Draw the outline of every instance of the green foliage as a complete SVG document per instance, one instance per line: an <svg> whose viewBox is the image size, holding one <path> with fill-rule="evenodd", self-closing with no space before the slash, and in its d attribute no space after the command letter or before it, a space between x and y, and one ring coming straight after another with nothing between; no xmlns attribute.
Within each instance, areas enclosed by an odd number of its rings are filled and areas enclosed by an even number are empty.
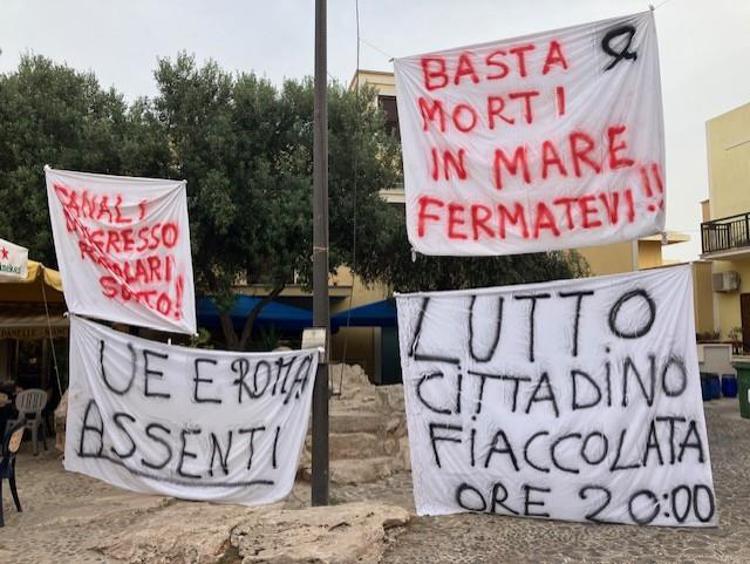
<svg viewBox="0 0 750 564"><path fill-rule="evenodd" d="M280 333L273 325L268 327L262 327L258 332L258 345L260 345L259 350L264 351L271 351L278 348L281 337Z"/></svg>
<svg viewBox="0 0 750 564"><path fill-rule="evenodd" d="M48 213L43 168L46 163L57 168L112 174L159 175L167 170L168 144L160 126L143 109L146 101L138 101L129 109L120 95L113 90L102 90L93 74L79 72L39 56L23 56L16 72L0 76L0 211L0 232L4 238L30 248L32 257L52 266L56 265Z"/></svg>
<svg viewBox="0 0 750 564"><path fill-rule="evenodd" d="M379 249L360 264L358 270L361 276L369 281L386 280L395 291L403 292L446 290L537 282L559 279L588 276L590 272L585 259L575 251L552 252L492 257L454 257L413 255L407 237L403 209L399 213L391 214L389 228L384 230L389 236L380 238Z"/></svg>
<svg viewBox="0 0 750 564"><path fill-rule="evenodd" d="M719 341L721 336L720 331L714 331L696 332L696 342L712 342Z"/></svg>
<svg viewBox="0 0 750 564"><path fill-rule="evenodd" d="M198 334L189 338L188 346L195 348L212 349L214 348L211 342L211 334L209 330L203 327L198 327Z"/></svg>
<svg viewBox="0 0 750 564"><path fill-rule="evenodd" d="M280 89L253 74L229 75L212 62L199 68L192 57L182 54L174 60L160 59L156 77L161 93L154 103L161 120L167 125L179 165L178 176L188 179L194 260L200 267L198 284L205 292L226 293L239 276L249 283L265 283L275 287L290 282L296 273L305 282L311 278L311 189L313 142L313 84L310 80L286 81ZM330 263L332 268L351 261L355 171L360 237L366 250L380 239L392 213L378 196L379 190L396 182L397 143L385 133L382 114L371 104L372 96L366 93L358 96L336 84L329 87L329 169Z"/></svg>

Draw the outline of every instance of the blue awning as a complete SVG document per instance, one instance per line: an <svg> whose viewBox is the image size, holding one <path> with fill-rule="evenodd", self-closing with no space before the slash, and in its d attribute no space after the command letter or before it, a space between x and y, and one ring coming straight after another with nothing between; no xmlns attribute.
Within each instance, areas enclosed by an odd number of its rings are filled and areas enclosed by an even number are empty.
<svg viewBox="0 0 750 564"><path fill-rule="evenodd" d="M346 311L339 313L331 317L331 325L334 330L347 326L347 318L349 321L349 326L356 327L395 327L397 323L395 299L387 299L356 307Z"/></svg>
<svg viewBox="0 0 750 564"><path fill-rule="evenodd" d="M255 327L274 327L279 330L290 331L301 330L312 325L312 311L288 305L276 301L272 301L264 306L255 322ZM219 312L213 300L207 296L198 300L197 309L198 325L214 329L220 327ZM253 307L259 302L262 298L241 295L236 297L230 313L235 328L240 330Z"/></svg>

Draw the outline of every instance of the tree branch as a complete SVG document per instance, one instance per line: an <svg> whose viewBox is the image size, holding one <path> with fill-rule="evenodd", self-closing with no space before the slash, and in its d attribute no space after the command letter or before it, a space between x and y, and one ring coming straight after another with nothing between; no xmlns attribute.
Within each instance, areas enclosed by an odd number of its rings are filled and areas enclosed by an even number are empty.
<svg viewBox="0 0 750 564"><path fill-rule="evenodd" d="M283 291L286 285L285 283L280 283L275 286L270 293L262 298L258 302L249 313L246 319L238 345L239 350L245 350L252 334L255 322L264 307L268 305L272 301Z"/></svg>
<svg viewBox="0 0 750 564"><path fill-rule="evenodd" d="M230 312L219 312L219 319L226 343L229 350L241 350L239 346L239 340L231 318Z"/></svg>

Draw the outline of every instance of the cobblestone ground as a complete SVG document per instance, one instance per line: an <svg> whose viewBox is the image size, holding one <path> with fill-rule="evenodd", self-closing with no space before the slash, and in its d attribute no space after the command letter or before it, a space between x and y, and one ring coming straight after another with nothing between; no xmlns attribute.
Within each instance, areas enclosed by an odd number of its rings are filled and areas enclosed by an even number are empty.
<svg viewBox="0 0 750 564"><path fill-rule="evenodd" d="M390 564L412 563L593 562L725 562L750 563L750 421L739 418L736 399L707 403L707 417L720 523L717 529L676 529L622 525L586 525L495 516L466 514L435 518L416 518L403 530L393 532L382 562ZM51 450L34 458L27 443L18 461L19 487L24 513L16 513L6 485L3 493L6 527L0 530L0 562L27 563L107 562L97 547L117 532L146 520L169 508L170 513L184 504L184 514L194 513L198 504L161 497L132 494L80 475L64 472L58 455ZM413 511L410 473L400 473L378 483L352 486L331 486L332 503L372 500L400 505ZM251 510L236 506L211 506L213 518L230 521ZM298 483L293 493L284 504L288 507L303 507L309 502L309 486Z"/></svg>

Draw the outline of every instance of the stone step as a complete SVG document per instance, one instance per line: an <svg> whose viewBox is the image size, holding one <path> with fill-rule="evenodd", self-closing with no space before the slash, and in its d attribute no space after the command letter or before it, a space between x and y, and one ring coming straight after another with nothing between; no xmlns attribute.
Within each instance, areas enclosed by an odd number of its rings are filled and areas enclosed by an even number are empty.
<svg viewBox="0 0 750 564"><path fill-rule="evenodd" d="M330 401L331 410L337 410L346 411L353 410L380 411L385 407L384 398L379 394L375 395L360 395L352 397L332 397Z"/></svg>
<svg viewBox="0 0 750 564"><path fill-rule="evenodd" d="M378 434L384 431L387 425L387 417L379 413L356 411L348 412L332 411L329 417L331 433L367 433Z"/></svg>
<svg viewBox="0 0 750 564"><path fill-rule="evenodd" d="M364 483L377 481L387 477L394 473L397 469L397 463L392 457L377 457L366 459L345 459L332 461L330 468L330 475L331 479L334 483L345 484Z"/></svg>
<svg viewBox="0 0 750 564"><path fill-rule="evenodd" d="M330 433L329 438L329 451L331 460L350 459L361 459L386 456L394 450L393 446L389 443L387 448L384 440L377 435L370 433ZM311 436L306 437L306 448L309 452L311 448Z"/></svg>
<svg viewBox="0 0 750 564"><path fill-rule="evenodd" d="M329 466L329 475L332 482L339 484L359 484L372 482L383 479L391 475L399 469L398 461L390 457L374 457L376 458L358 459L347 459L331 460ZM311 470L308 465L301 470L301 477L308 482L311 478Z"/></svg>

